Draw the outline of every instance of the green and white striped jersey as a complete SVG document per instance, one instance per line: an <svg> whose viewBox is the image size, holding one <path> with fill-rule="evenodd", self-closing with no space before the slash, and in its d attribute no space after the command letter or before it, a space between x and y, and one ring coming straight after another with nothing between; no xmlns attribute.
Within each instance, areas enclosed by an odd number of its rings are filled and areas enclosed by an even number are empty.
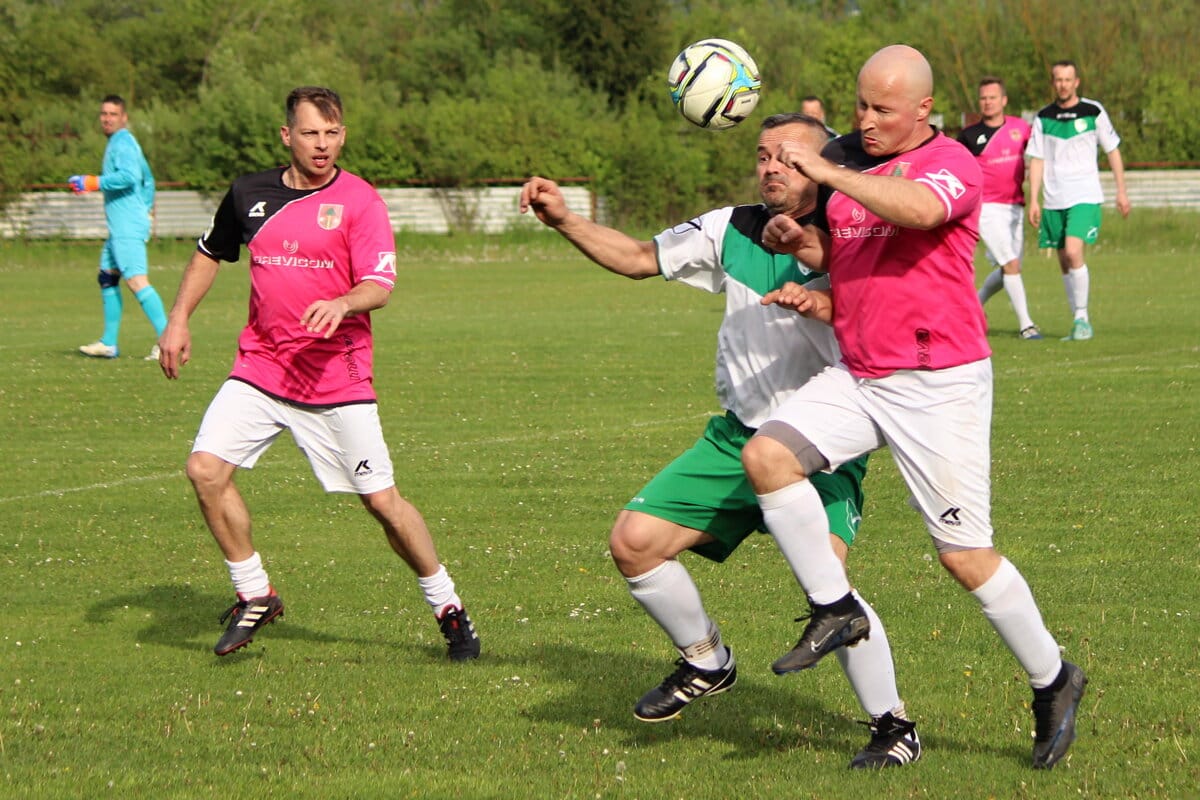
<svg viewBox="0 0 1200 800"><path fill-rule="evenodd" d="M766 293L790 281L828 290L828 278L799 264L793 256L775 253L762 244L762 231L772 214L762 205L745 205L714 210L659 234L654 238L660 272L666 278L713 293L726 294L725 314L718 333L715 376L717 396L724 409L734 412L747 427L758 428L781 402L814 375L840 358L832 327L774 305L764 306L759 302Z"/></svg>
<svg viewBox="0 0 1200 800"><path fill-rule="evenodd" d="M1118 148L1120 140L1106 111L1100 103L1081 97L1078 103L1066 109L1053 103L1040 110L1034 121L1030 140L1026 148L1026 157L1044 159L1042 208L1051 209L1065 209L1079 204L1102 203L1103 197L1097 161L1097 145L1107 153Z"/></svg>

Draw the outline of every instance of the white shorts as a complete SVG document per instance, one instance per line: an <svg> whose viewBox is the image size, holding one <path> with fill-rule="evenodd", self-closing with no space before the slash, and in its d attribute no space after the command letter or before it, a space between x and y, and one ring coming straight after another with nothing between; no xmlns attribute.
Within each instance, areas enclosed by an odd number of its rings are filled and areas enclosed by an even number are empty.
<svg viewBox="0 0 1200 800"><path fill-rule="evenodd" d="M935 371L905 370L880 379L854 378L842 363L825 369L786 400L770 417L800 431L834 467L887 445L911 494L909 501L922 515L939 551L991 547L993 533L990 521L990 433L992 406L992 366L989 358L964 365Z"/></svg>
<svg viewBox="0 0 1200 800"><path fill-rule="evenodd" d="M208 406L191 451L210 453L239 467L251 469L284 429L290 430L294 440L309 462L315 475L327 492L366 494L394 487L393 465L383 436L376 403L361 403L325 408L304 408L274 399L242 381L227 380Z"/></svg>
<svg viewBox="0 0 1200 800"><path fill-rule="evenodd" d="M1024 243L1024 207L1019 205L998 203L982 203L979 222L980 237L986 248L988 260L993 266L1000 266L1022 258Z"/></svg>

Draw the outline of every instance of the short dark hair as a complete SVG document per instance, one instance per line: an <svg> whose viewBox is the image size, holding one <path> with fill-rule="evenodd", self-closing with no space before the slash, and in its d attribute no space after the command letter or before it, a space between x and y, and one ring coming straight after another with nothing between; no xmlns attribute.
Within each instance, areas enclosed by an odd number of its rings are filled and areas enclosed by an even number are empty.
<svg viewBox="0 0 1200 800"><path fill-rule="evenodd" d="M978 84L978 88L981 88L987 85L996 84L1000 86L1001 92L1002 94L1006 94L1006 89L1004 81L1000 78L992 75L982 77Z"/></svg>
<svg viewBox="0 0 1200 800"><path fill-rule="evenodd" d="M810 102L816 102L824 108L824 104L821 98L815 95L810 95L803 97L801 103Z"/></svg>
<svg viewBox="0 0 1200 800"><path fill-rule="evenodd" d="M313 104L325 120L341 123L343 116L343 108L341 98L334 90L323 87L311 86L303 86L292 90L287 97L286 104L287 123L289 127L294 127L296 123L296 109L301 102L308 102Z"/></svg>
<svg viewBox="0 0 1200 800"><path fill-rule="evenodd" d="M101 104L113 104L119 106L122 110L126 110L126 102L121 96L114 94L109 94L104 97Z"/></svg>
<svg viewBox="0 0 1200 800"><path fill-rule="evenodd" d="M1079 75L1079 70L1075 62L1071 60L1060 60L1051 65L1051 70L1057 67L1071 67L1075 72L1077 78Z"/></svg>
<svg viewBox="0 0 1200 800"><path fill-rule="evenodd" d="M829 139L828 130L822 122L811 116L800 112L785 112L771 115L762 120L761 130L769 129L791 124L797 124L809 126L820 133L822 137Z"/></svg>

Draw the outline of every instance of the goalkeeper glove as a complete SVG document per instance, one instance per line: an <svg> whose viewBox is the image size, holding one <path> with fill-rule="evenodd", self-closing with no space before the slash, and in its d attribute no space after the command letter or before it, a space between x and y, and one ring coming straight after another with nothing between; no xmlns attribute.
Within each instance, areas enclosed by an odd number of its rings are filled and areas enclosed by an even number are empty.
<svg viewBox="0 0 1200 800"><path fill-rule="evenodd" d="M68 179L68 183L74 193L79 194L90 191L96 191L100 189L99 178L94 175L73 175Z"/></svg>

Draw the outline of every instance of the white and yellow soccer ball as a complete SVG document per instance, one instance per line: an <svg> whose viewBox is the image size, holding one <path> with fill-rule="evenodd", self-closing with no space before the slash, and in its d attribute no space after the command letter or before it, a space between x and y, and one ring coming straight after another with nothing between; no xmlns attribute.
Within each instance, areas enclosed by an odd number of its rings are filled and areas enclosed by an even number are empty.
<svg viewBox="0 0 1200 800"><path fill-rule="evenodd" d="M696 42L683 49L674 60L668 75L668 85L673 102L684 118L702 128L718 130L733 127L746 118L755 108L759 99L761 84L758 66L741 45L724 39L712 38Z"/></svg>

